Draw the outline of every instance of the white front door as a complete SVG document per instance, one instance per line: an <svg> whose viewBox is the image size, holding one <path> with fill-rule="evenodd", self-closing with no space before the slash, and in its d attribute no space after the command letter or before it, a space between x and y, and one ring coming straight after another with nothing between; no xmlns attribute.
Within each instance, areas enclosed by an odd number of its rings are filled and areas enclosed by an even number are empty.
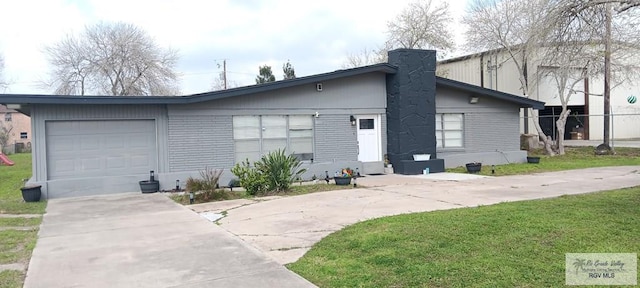
<svg viewBox="0 0 640 288"><path fill-rule="evenodd" d="M379 125L380 123L378 115L363 115L361 116L357 116L357 126L358 152L358 161L365 162L370 162L381 161L381 150L380 129Z"/></svg>

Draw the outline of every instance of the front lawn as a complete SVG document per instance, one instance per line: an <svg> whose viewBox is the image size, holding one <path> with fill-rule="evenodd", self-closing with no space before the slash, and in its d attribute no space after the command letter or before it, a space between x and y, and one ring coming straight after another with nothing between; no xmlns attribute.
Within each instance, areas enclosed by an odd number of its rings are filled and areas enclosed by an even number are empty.
<svg viewBox="0 0 640 288"><path fill-rule="evenodd" d="M34 249L37 239L38 228L42 220L42 217L19 217L19 214L44 214L46 206L46 202L27 203L23 201L20 189L24 184L23 179L27 179L31 177L31 154L26 153L9 155L10 159L15 162L15 166L0 166L0 214L18 214L17 217L0 217L0 264L19 264L25 267L29 263L32 251ZM0 287L22 287L25 275L25 271L17 270L8 270L0 272Z"/></svg>
<svg viewBox="0 0 640 288"><path fill-rule="evenodd" d="M506 203L488 206L411 214L382 218L355 224L328 236L319 242L300 260L287 267L320 287L555 287L564 286L565 253L636 253L640 252L640 226L637 221L640 217L640 187L634 188L541 200Z"/></svg>
<svg viewBox="0 0 640 288"><path fill-rule="evenodd" d="M46 206L46 202L26 203L23 201L20 189L24 184L23 179L31 178L32 170L31 153L9 154L10 159L15 162L15 166L8 166L0 165L0 214L43 214Z"/></svg>
<svg viewBox="0 0 640 288"><path fill-rule="evenodd" d="M529 152L530 156L541 156L540 164L532 164L524 163L500 165L495 166L495 174L491 173L491 165L483 165L480 174L485 175L501 176L506 175L516 175L567 170L588 168L595 167L640 165L640 148L615 148L616 155L603 155L601 156L595 155L593 147L566 147L566 154L561 156L556 156L552 157L540 154L543 151ZM459 168L447 169L447 172L466 173L466 167L457 167Z"/></svg>

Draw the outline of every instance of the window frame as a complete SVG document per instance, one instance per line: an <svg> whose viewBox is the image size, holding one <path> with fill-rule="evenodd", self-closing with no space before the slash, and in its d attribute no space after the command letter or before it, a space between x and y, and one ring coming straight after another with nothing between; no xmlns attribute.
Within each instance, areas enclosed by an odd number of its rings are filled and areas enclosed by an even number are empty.
<svg viewBox="0 0 640 288"><path fill-rule="evenodd" d="M465 113L436 113L435 119L436 129L436 149L441 150L461 150L465 149ZM447 146L446 133L447 131L460 132L461 137L460 140L460 146ZM455 115L460 117L459 129L449 129L445 128L445 115ZM442 143L438 143L438 135L440 138Z"/></svg>
<svg viewBox="0 0 640 288"><path fill-rule="evenodd" d="M266 151L264 145L264 140L285 140L285 151L289 154L297 155L302 154L311 154L311 158L299 160L304 163L312 163L316 153L315 150L315 119L312 115L300 114L292 114L290 115L232 115L232 122L234 149L234 163L240 163L237 161L244 161L245 159L240 160L237 158L236 141L243 139L236 139L234 124L236 117L258 117L258 126L259 134L257 139L259 144L259 158L254 160L249 159L250 163L260 159L260 157L264 156ZM284 117L285 121L285 128L286 138L264 138L265 129L263 117ZM293 131L310 131L310 137L292 137L295 138L310 138L311 144L311 153L299 153L293 154L294 151L291 151L291 139L292 141L291 132ZM291 128L291 116L305 116L311 118L310 129Z"/></svg>
<svg viewBox="0 0 640 288"><path fill-rule="evenodd" d="M12 113L8 112L6 113L5 113L4 117L5 115L5 117L4 121L7 122L12 122Z"/></svg>

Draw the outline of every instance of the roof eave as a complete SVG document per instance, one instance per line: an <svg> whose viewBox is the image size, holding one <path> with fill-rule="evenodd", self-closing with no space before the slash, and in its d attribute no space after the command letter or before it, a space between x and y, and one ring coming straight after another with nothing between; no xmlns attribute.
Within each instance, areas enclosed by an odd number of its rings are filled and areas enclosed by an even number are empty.
<svg viewBox="0 0 640 288"><path fill-rule="evenodd" d="M522 108L532 108L538 110L544 109L545 103L543 102L515 95L498 91L477 86L462 82L440 77L436 77L436 83L439 85L443 85L451 88L458 89L470 92L476 94L485 95L496 98L501 100L518 104Z"/></svg>
<svg viewBox="0 0 640 288"><path fill-rule="evenodd" d="M15 94L0 95L0 104L64 104L70 105L95 104L111 104L115 105L136 104L148 105L161 104L187 104L196 103L225 98L271 91L275 90L331 80L341 78L371 73L378 73L393 74L397 72L397 67L384 63L342 70L287 80L278 81L262 84L235 88L226 90L202 93L183 96L79 96L57 95Z"/></svg>

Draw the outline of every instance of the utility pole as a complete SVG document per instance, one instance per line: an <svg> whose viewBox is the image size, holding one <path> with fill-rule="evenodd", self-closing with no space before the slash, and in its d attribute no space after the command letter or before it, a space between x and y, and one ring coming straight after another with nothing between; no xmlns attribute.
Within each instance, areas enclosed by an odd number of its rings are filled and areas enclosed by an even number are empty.
<svg viewBox="0 0 640 288"><path fill-rule="evenodd" d="M223 71L224 85L224 89L227 90L227 78L226 63L226 59L223 59Z"/></svg>
<svg viewBox="0 0 640 288"><path fill-rule="evenodd" d="M611 25L612 19L611 4L607 2L606 6L605 21L606 28L605 35L605 44L604 67L604 124L603 143L609 146L610 140L610 111L611 113L610 104L610 96L611 58Z"/></svg>

